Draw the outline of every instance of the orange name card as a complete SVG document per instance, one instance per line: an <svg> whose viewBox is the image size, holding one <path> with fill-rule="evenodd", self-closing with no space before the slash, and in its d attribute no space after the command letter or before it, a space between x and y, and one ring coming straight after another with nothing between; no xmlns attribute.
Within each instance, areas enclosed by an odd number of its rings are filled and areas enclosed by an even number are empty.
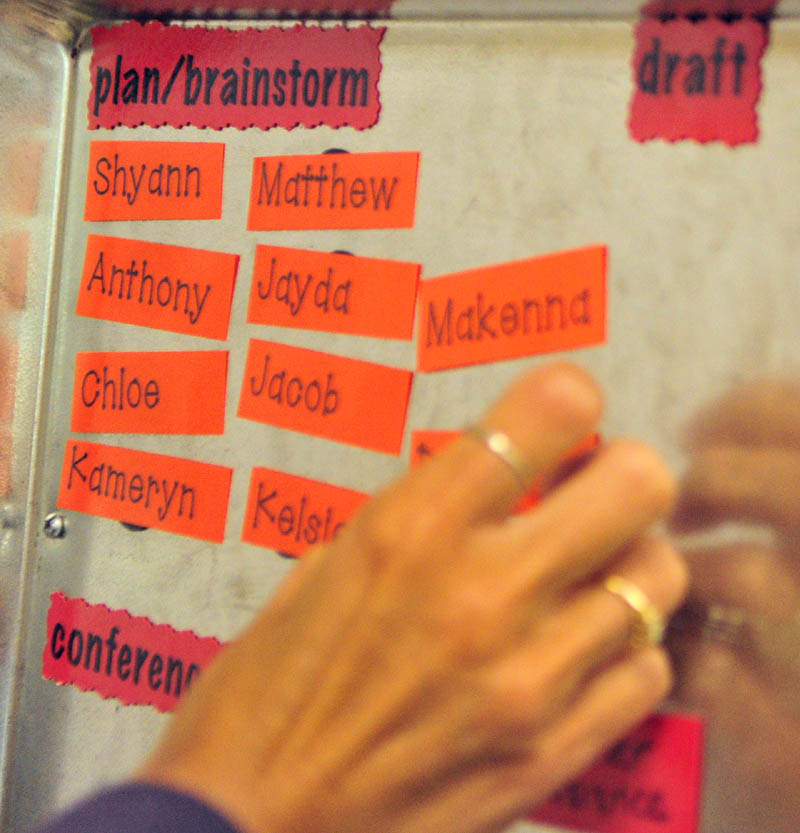
<svg viewBox="0 0 800 833"><path fill-rule="evenodd" d="M395 455L400 453L413 374L405 370L259 340L250 340L247 360L238 411L240 417Z"/></svg>
<svg viewBox="0 0 800 833"><path fill-rule="evenodd" d="M461 435L461 431L449 430L417 430L411 432L411 447L410 464L412 468L417 466L429 458L436 455L454 440Z"/></svg>
<svg viewBox="0 0 800 833"><path fill-rule="evenodd" d="M419 264L360 257L338 253L332 254L271 246L257 246L247 323L262 324L388 338L412 340L416 298L420 269Z"/></svg>
<svg viewBox="0 0 800 833"><path fill-rule="evenodd" d="M221 543L224 537L232 469L185 459L91 443L68 440L58 499L59 507L141 526L150 527L191 537Z"/></svg>
<svg viewBox="0 0 800 833"><path fill-rule="evenodd" d="M360 506L370 498L366 494L308 479L262 468L254 468L252 472L248 501L242 536L242 541L270 548L287 555L298 556L311 546L327 541L334 537Z"/></svg>
<svg viewBox="0 0 800 833"><path fill-rule="evenodd" d="M383 153L345 153L254 158L248 225L249 230L411 228L414 223L419 157L418 152L387 152Z"/></svg>
<svg viewBox="0 0 800 833"><path fill-rule="evenodd" d="M420 322L418 348L418 366L420 371L432 371L571 349L604 343L606 336L606 247L594 246L571 251L473 270L422 282L420 286Z"/></svg>
<svg viewBox="0 0 800 833"><path fill-rule="evenodd" d="M221 340L227 339L233 291L239 259L238 255L91 234L88 240L76 311L78 315Z"/></svg>
<svg viewBox="0 0 800 833"><path fill-rule="evenodd" d="M73 398L71 432L87 432L167 434L224 434L228 355L227 351L204 351L200 352L127 352L81 353L77 354Z"/></svg>
<svg viewBox="0 0 800 833"><path fill-rule="evenodd" d="M158 142L138 141L92 141L91 145L84 220L90 221L202 219L219 219L222 215L222 204L225 144L221 143Z"/></svg>

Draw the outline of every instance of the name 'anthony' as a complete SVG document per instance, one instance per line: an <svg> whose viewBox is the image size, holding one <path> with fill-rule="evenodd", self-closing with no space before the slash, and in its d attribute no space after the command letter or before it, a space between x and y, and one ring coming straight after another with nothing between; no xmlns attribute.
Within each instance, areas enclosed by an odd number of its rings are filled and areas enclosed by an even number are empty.
<svg viewBox="0 0 800 833"><path fill-rule="evenodd" d="M157 280L148 270L148 260L142 259L140 267L134 258L125 267L112 263L107 265L105 261L105 253L101 250L86 286L86 292L97 292L124 302L152 307L156 306L184 314L192 325L196 325L202 314L211 289L211 284L189 283L165 274Z"/></svg>

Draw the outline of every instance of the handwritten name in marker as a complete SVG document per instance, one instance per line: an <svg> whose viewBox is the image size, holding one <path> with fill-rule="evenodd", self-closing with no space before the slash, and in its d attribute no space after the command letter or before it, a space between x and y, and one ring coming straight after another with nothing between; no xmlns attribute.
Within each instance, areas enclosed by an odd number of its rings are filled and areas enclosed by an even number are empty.
<svg viewBox="0 0 800 833"><path fill-rule="evenodd" d="M88 221L143 220L218 219L222 216L222 202L225 147L223 143L122 141L92 141L90 147L89 169L84 219Z"/></svg>
<svg viewBox="0 0 800 833"><path fill-rule="evenodd" d="M380 112L379 83L381 71L380 44L386 29L360 25L322 27L309 25L244 29L171 26L152 21L142 25L134 21L111 27L95 27L92 31L93 50L90 70L93 84L88 106L89 128L137 127L141 124L222 128L314 127L318 126L368 128L377 123Z"/></svg>
<svg viewBox="0 0 800 833"><path fill-rule="evenodd" d="M400 455L413 374L408 371L372 363L264 341L250 340L238 411L240 417L345 443L384 453Z"/></svg>
<svg viewBox="0 0 800 833"><path fill-rule="evenodd" d="M248 230L408 228L414 225L419 157L418 152L387 152L383 153L333 154L269 157L259 157L254 160L248 223Z"/></svg>
<svg viewBox="0 0 800 833"><path fill-rule="evenodd" d="M81 353L77 354L73 395L71 432L87 432L167 434L224 434L225 403L228 357L227 351L203 351L199 352L125 352Z"/></svg>
<svg viewBox="0 0 800 833"><path fill-rule="evenodd" d="M76 311L78 315L222 340L227 338L233 292L239 259L238 255L89 234Z"/></svg>
<svg viewBox="0 0 800 833"><path fill-rule="evenodd" d="M216 638L199 636L188 630L178 631L166 624L155 624L145 617L135 616L124 610L113 610L102 604L90 604L82 598L70 598L59 592L51 593L42 663L42 677L57 683L73 685L84 691L93 691L105 698L115 698L126 705L150 705L162 712L173 711L181 698L223 646Z"/></svg>
<svg viewBox="0 0 800 833"><path fill-rule="evenodd" d="M685 19L664 21L654 18L643 19L636 27L636 48L633 58L634 92L631 102L629 126L631 135L637 142L661 138L671 141L691 139L701 142L722 141L732 146L756 141L759 133L757 107L761 92L761 60L767 44L768 32L766 25L753 19L743 19L729 23L711 17L695 22Z"/></svg>
<svg viewBox="0 0 800 833"><path fill-rule="evenodd" d="M333 485L262 468L253 468L242 538L247 543L271 548L284 554L300 556L311 546L328 541L335 537L360 506L370 499L368 495Z"/></svg>
<svg viewBox="0 0 800 833"><path fill-rule="evenodd" d="M224 537L232 469L207 463L80 441L68 440L58 498L59 507L141 526L150 527L191 537L221 543Z"/></svg>
<svg viewBox="0 0 800 833"><path fill-rule="evenodd" d="M421 268L420 264L269 246L257 246L254 271L247 321L251 323L408 340L412 339L418 281Z"/></svg>
<svg viewBox="0 0 800 833"><path fill-rule="evenodd" d="M418 338L418 368L422 371L431 371L572 349L604 343L606 335L606 249L601 245L463 272L420 282L420 326Z"/></svg>
<svg viewBox="0 0 800 833"><path fill-rule="evenodd" d="M703 767L703 723L695 716L672 713L652 716L626 738L614 746L580 778L557 791L554 796L530 816L536 822L592 833L695 833L698 829Z"/></svg>

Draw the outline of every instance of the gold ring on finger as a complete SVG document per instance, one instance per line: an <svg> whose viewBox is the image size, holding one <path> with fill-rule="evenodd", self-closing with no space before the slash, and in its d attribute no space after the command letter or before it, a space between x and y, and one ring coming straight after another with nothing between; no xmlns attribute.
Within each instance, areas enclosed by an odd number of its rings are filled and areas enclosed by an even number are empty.
<svg viewBox="0 0 800 833"><path fill-rule="evenodd" d="M534 479L534 475L529 464L521 450L505 432L491 428L481 423L476 423L465 430L465 435L471 437L480 443L502 461L510 469L525 491L529 489Z"/></svg>
<svg viewBox="0 0 800 833"><path fill-rule="evenodd" d="M631 581L619 575L614 574L607 577L603 582L604 589L621 599L633 613L633 624L630 639L631 645L637 648L659 644L662 640L665 628L665 622L664 617L641 588Z"/></svg>

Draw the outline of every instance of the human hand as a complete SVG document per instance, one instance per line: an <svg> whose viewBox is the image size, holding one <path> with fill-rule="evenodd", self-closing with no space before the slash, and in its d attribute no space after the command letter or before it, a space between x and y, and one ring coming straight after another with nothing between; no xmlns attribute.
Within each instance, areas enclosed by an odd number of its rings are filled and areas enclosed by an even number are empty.
<svg viewBox="0 0 800 833"><path fill-rule="evenodd" d="M754 523L770 534L762 539L732 540L713 546L696 547L686 553L692 576L692 590L686 606L676 617L669 642L678 667L675 701L681 706L699 710L707 719L706 827L711 833L752 828L765 833L788 833L798 828L797 800L800 795L800 632L800 384L772 379L736 389L700 413L688 431L690 466L683 483L674 519L675 528L684 532L702 532L727 522Z"/></svg>
<svg viewBox="0 0 800 833"><path fill-rule="evenodd" d="M670 688L669 663L661 647L631 645L634 618L628 605L601 585L610 572L634 581L665 616L678 605L687 581L682 560L667 543L645 532L669 507L674 483L659 457L632 441L607 444L580 470L552 490L535 510L512 518L509 514L524 488L510 467L473 436L465 436L368 503L333 542L307 552L253 625L221 654L195 685L138 777L193 792L221 809L245 831L268 833L365 833L474 833L498 830L539 803L651 712ZM580 369L556 364L528 373L488 413L483 424L509 434L536 476L553 470L563 454L594 430L601 410L601 392Z"/></svg>

